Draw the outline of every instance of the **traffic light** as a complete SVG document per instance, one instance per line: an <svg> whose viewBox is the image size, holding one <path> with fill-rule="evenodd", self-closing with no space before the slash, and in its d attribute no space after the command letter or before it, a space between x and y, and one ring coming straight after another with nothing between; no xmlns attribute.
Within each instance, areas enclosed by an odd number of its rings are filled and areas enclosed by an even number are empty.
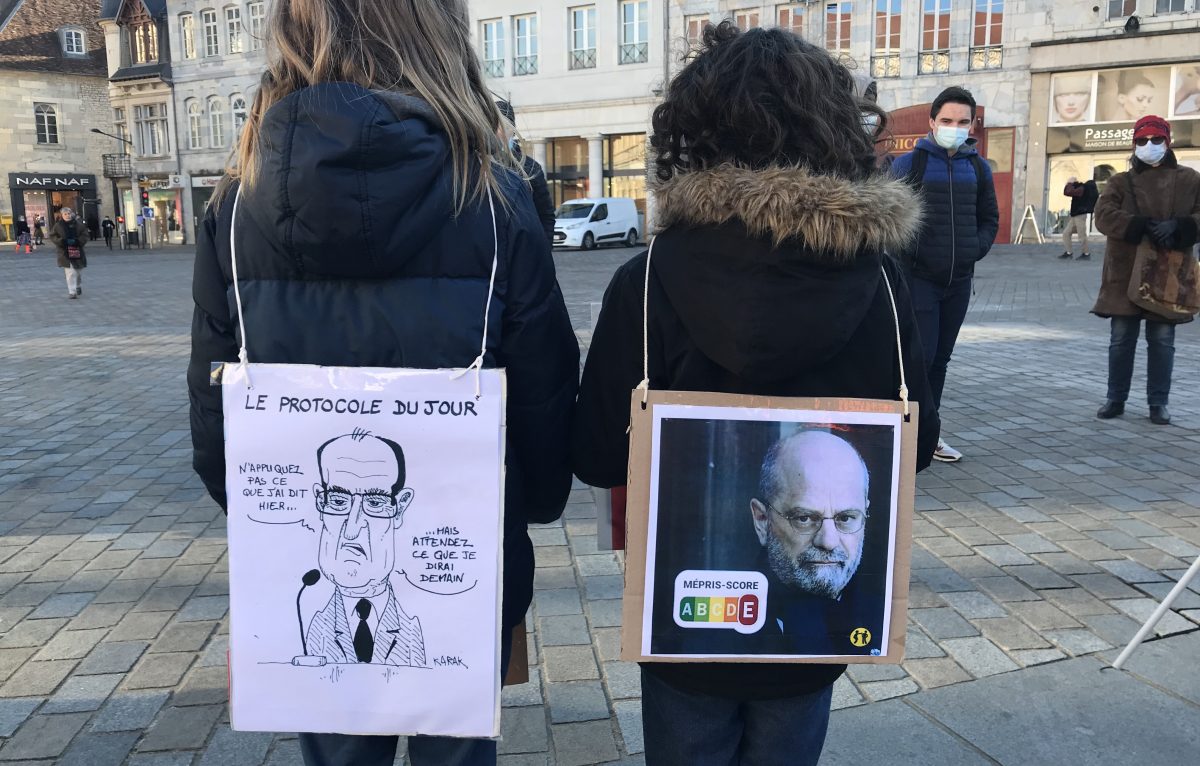
<svg viewBox="0 0 1200 766"><path fill-rule="evenodd" d="M148 191L142 189L141 194L142 208L148 207L150 200Z"/></svg>

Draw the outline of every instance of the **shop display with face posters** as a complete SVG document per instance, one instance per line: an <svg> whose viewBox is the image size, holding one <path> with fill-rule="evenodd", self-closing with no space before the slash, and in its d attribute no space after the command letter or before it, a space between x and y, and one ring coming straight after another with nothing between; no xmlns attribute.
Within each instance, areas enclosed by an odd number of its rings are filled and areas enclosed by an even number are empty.
<svg viewBox="0 0 1200 766"><path fill-rule="evenodd" d="M1052 76L1049 122L1053 127L1101 123L1132 123L1147 115L1158 115L1170 119L1200 117L1200 62L1173 66L1160 66L1081 72L1058 73Z"/></svg>
<svg viewBox="0 0 1200 766"><path fill-rule="evenodd" d="M710 393L635 391L633 395L627 529L628 538L622 657L633 661L812 662L898 663L903 659L915 475L917 415L914 404L907 420L903 403L875 400L774 398Z"/></svg>

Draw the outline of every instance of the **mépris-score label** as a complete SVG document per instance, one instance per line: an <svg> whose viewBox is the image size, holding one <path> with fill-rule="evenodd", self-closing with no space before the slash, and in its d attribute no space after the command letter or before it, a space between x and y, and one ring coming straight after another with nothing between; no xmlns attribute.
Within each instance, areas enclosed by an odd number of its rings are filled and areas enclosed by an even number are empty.
<svg viewBox="0 0 1200 766"><path fill-rule="evenodd" d="M679 573L675 579L673 609L675 623L684 628L719 629L732 629L744 634L756 633L764 625L768 584L763 573L752 571L686 570Z"/></svg>

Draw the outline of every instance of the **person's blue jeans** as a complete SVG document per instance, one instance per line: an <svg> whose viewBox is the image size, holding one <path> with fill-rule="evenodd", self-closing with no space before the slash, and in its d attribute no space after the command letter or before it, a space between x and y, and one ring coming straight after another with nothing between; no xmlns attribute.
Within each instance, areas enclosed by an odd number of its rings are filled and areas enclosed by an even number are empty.
<svg viewBox="0 0 1200 766"><path fill-rule="evenodd" d="M693 694L676 688L649 672L642 670L642 703L646 766L816 766L824 744L830 715L832 685L811 694L781 699L741 702L724 698Z"/></svg>
<svg viewBox="0 0 1200 766"><path fill-rule="evenodd" d="M972 276L955 279L948 285L932 282L910 274L909 287L918 330L924 350L927 373L936 406L940 409L948 366L962 325L966 316L972 292Z"/></svg>
<svg viewBox="0 0 1200 766"><path fill-rule="evenodd" d="M1150 406L1164 406L1168 404L1173 369L1175 324L1145 319L1145 332L1148 350L1147 365L1147 401ZM1142 318L1134 317L1112 317L1109 353L1108 400L1121 403L1126 402L1130 392L1136 349Z"/></svg>
<svg viewBox="0 0 1200 766"><path fill-rule="evenodd" d="M308 766L393 766L399 741L398 736L374 736L300 733L299 740L304 762ZM497 762L497 744L495 740L423 736L408 737L408 763L412 766L494 766ZM507 674L511 651L511 630L502 630L501 679Z"/></svg>

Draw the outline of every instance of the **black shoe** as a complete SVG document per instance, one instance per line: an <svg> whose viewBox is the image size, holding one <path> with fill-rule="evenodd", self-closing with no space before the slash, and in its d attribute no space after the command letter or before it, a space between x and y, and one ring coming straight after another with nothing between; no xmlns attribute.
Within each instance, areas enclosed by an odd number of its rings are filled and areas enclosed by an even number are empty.
<svg viewBox="0 0 1200 766"><path fill-rule="evenodd" d="M1101 419L1111 419L1123 415L1125 410L1125 404L1122 402L1108 401L1097 411L1097 417Z"/></svg>
<svg viewBox="0 0 1200 766"><path fill-rule="evenodd" d="M1171 421L1170 413L1165 405L1158 405L1156 406L1150 406L1150 418L1151 422L1157 425L1168 425Z"/></svg>
<svg viewBox="0 0 1200 766"><path fill-rule="evenodd" d="M1073 257L1072 253L1068 252L1063 252L1059 257L1059 259L1068 260L1072 259Z"/></svg>
<svg viewBox="0 0 1200 766"><path fill-rule="evenodd" d="M81 286L77 287L75 292L76 296L81 296L82 292L82 290Z"/></svg>
<svg viewBox="0 0 1200 766"><path fill-rule="evenodd" d="M1090 253L1083 253L1075 260L1084 261L1091 259Z"/></svg>

